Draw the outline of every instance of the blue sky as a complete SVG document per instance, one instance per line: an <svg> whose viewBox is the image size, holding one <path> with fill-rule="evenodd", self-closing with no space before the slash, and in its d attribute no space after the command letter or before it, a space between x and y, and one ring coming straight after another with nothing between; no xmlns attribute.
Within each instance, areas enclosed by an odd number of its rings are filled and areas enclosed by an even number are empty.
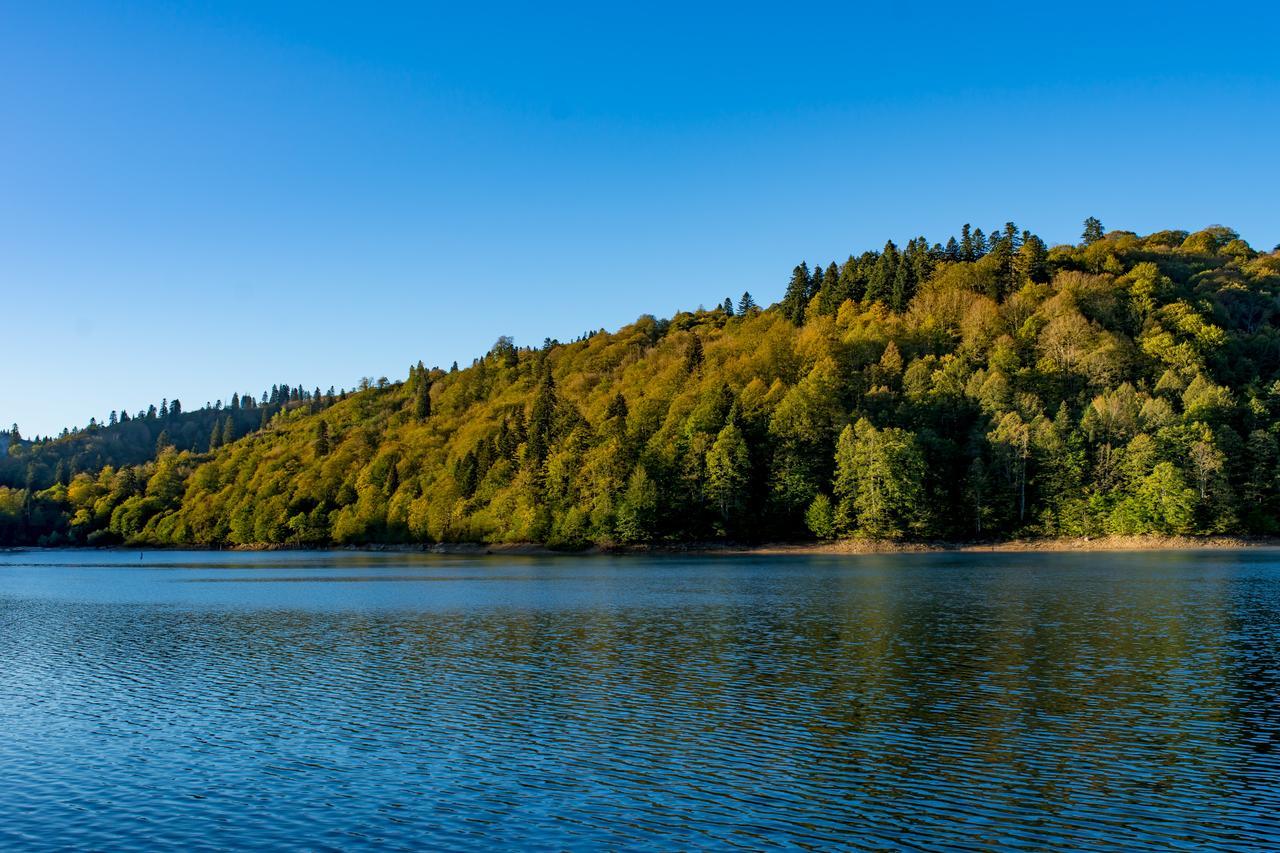
<svg viewBox="0 0 1280 853"><path fill-rule="evenodd" d="M176 396L188 407L280 382L351 387L361 375L401 377L411 362L466 363L504 333L524 344L624 324L644 312L665 315L750 291L763 303L778 299L795 262L832 259L918 234L943 240L967 220L986 229L1012 219L1052 242L1075 241L1085 215L1134 231L1228 223L1259 248L1279 243L1280 66L1272 43L1280 17L1273 7L1122 9L1069 4L914 4L904 11L890 7L647 4L523 5L282 3L0 3L0 282L8 369L0 386L0 419L35 435Z"/></svg>

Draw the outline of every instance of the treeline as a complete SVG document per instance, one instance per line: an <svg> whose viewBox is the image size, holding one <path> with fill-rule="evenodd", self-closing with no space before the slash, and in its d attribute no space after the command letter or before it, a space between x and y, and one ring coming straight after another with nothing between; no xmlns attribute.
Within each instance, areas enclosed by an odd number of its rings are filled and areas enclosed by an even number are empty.
<svg viewBox="0 0 1280 853"><path fill-rule="evenodd" d="M86 427L76 430L64 429L60 435L24 439L17 423L7 432L0 432L0 461L0 486L41 490L57 483L67 486L77 473L95 473L108 466L115 468L140 464L154 458L163 447L197 452L215 449L264 426L279 412L302 405L315 411L345 397L347 392L311 390L281 383L262 393L260 403L250 394L234 393L226 404L219 400L195 410L186 410L179 399L163 400L158 407L153 404L131 416L126 410L114 411L101 423L92 417Z"/></svg>
<svg viewBox="0 0 1280 853"><path fill-rule="evenodd" d="M1280 252L1259 253L1225 227L1137 236L1088 220L1080 244L1051 247L1011 223L988 234L968 227L943 245L917 238L835 264L796 267L781 302L762 310L750 296L665 320L645 316L623 329L530 349L504 338L467 370L412 367L406 381L370 383L357 393L287 404L226 442L151 445L146 459L110 461L44 482L30 477L0 490L0 542L222 545L528 540L558 545L843 537L989 539L1026 535L1275 533L1280 525ZM14 442L6 466L33 452L34 446Z"/></svg>

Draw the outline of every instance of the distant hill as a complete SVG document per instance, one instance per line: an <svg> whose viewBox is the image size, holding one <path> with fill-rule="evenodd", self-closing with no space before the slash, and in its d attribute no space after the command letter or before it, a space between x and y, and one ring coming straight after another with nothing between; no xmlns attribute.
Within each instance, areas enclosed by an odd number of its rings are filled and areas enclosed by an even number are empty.
<svg viewBox="0 0 1280 853"><path fill-rule="evenodd" d="M569 343L519 349L506 337L465 370L411 368L407 379L337 395L287 389L284 400L131 418L40 443L16 442L0 466L0 543L253 545L528 541L556 545L822 538L995 539L1027 535L1274 533L1280 509L1280 252L1257 252L1224 226L1138 236L1088 221L1080 244L1052 247L1011 224L988 235L967 227L944 245L917 238L826 265L795 267L781 302L761 310L747 294L715 308L636 323Z"/></svg>

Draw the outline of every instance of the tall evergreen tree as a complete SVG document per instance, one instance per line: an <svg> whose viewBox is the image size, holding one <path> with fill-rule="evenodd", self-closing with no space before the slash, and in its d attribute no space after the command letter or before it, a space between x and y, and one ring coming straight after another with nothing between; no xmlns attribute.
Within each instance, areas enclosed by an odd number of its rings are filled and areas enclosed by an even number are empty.
<svg viewBox="0 0 1280 853"><path fill-rule="evenodd" d="M897 274L900 256L896 244L891 240L886 243L871 272L867 285L865 296L865 302L872 303L878 301L888 303L893 295L894 282Z"/></svg>
<svg viewBox="0 0 1280 853"><path fill-rule="evenodd" d="M807 263L803 262L794 268L792 276L780 305L783 315L796 325L802 325L809 296L810 276Z"/></svg>
<svg viewBox="0 0 1280 853"><path fill-rule="evenodd" d="M415 383L414 404L414 416L420 421L424 421L430 417L431 411L431 388L432 384L429 379L420 375Z"/></svg>
<svg viewBox="0 0 1280 853"><path fill-rule="evenodd" d="M322 457L327 456L331 450L328 426L326 420L320 419L316 423L313 447L316 457Z"/></svg>
<svg viewBox="0 0 1280 853"><path fill-rule="evenodd" d="M959 245L959 260L967 262L975 261L978 257L979 253L975 246L970 224L966 223L962 226L961 235L961 239Z"/></svg>
<svg viewBox="0 0 1280 853"><path fill-rule="evenodd" d="M685 353L684 365L686 373L693 373L699 369L703 362L704 357L702 339L696 332L692 332Z"/></svg>

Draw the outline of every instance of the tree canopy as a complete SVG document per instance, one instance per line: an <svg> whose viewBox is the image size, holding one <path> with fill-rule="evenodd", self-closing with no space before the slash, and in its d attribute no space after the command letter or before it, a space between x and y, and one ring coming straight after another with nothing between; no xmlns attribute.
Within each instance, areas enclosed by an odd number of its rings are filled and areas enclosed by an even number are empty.
<svg viewBox="0 0 1280 853"><path fill-rule="evenodd" d="M988 231L968 225L941 244L917 236L835 262L796 264L779 303L762 309L749 294L665 319L646 316L612 333L591 331L573 342L522 348L506 336L468 367L446 371L414 365L404 381L368 380L355 392L323 393L285 385L197 409L168 400L132 415L122 412L55 438L27 438L15 429L0 436L0 543L214 545L532 541L557 545L854 537L962 539L1119 533L1276 533L1280 517L1280 252L1257 252L1226 227L1149 234L1105 230L1091 217L1078 244L1052 246L1010 222Z"/></svg>

